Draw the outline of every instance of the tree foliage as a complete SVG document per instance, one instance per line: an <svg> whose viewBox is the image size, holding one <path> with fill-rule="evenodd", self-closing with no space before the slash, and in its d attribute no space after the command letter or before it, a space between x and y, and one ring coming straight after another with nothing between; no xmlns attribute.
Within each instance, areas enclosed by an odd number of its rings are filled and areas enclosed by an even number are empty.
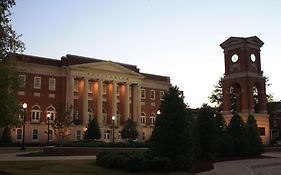
<svg viewBox="0 0 281 175"><path fill-rule="evenodd" d="M200 109L199 113L197 117L197 123L196 121L197 127L197 135L199 143L200 149L200 157L205 158L214 158L216 154L218 145L218 129L214 116L215 113L214 108L212 108L206 104L203 104L203 105Z"/></svg>
<svg viewBox="0 0 281 175"><path fill-rule="evenodd" d="M70 127L73 122L71 114L72 110L72 106L65 106L61 103L55 108L57 109L57 113L56 118L51 124L51 125L54 130L54 132L59 141L60 141L61 145L62 146L66 137L70 135Z"/></svg>
<svg viewBox="0 0 281 175"><path fill-rule="evenodd" d="M100 139L101 137L100 129L98 125L98 123L96 119L97 118L93 118L89 123L87 129L85 133L85 139L89 140L93 140Z"/></svg>
<svg viewBox="0 0 281 175"><path fill-rule="evenodd" d="M136 123L130 118L129 117L126 121L124 126L121 132L121 137L122 139L126 139L130 142L134 140L138 137L138 132L136 128Z"/></svg>
<svg viewBox="0 0 281 175"><path fill-rule="evenodd" d="M250 149L249 150L248 154L251 155L260 155L264 150L263 144L261 139L259 133L257 126L256 121L254 117L255 116L250 115L249 116L246 122L246 133L249 146Z"/></svg>
<svg viewBox="0 0 281 175"><path fill-rule="evenodd" d="M14 53L18 52L22 52L24 49L24 44L19 39L20 35L19 35L12 29L10 16L11 14L10 10L15 4L15 0L1 0L0 3L0 100L0 127L5 127L10 125L14 125L18 124L17 115L19 108L17 99L15 93L18 86L18 79L17 74L13 66L11 59L14 55Z"/></svg>
<svg viewBox="0 0 281 175"><path fill-rule="evenodd" d="M193 156L193 145L191 129L189 116L187 114L186 106L183 101L183 97L182 97L178 87L170 87L167 93L163 96L163 100L160 105L160 110L161 114L156 118L155 126L150 139L150 143L149 148L154 155L158 157L164 158L165 157L170 159L176 168L181 168L185 169L190 167Z"/></svg>

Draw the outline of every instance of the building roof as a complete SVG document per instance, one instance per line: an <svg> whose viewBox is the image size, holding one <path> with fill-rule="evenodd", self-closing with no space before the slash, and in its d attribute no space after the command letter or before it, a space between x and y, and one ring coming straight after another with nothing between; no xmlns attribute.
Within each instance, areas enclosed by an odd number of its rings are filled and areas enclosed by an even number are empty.
<svg viewBox="0 0 281 175"><path fill-rule="evenodd" d="M256 36L251 36L253 37L245 37L247 38L239 37L231 37L227 39L227 40L220 44L221 48L225 49L229 47L233 47L235 46L240 47L241 43L243 45L247 44L251 44L258 47L262 47L264 43Z"/></svg>
<svg viewBox="0 0 281 175"><path fill-rule="evenodd" d="M23 54L17 54L16 57L17 60L29 63L39 64L43 65L56 66L58 67L75 65L82 64L99 62L103 62L107 60L104 60L93 58L75 55L68 54L65 56L61 57L61 60L57 59L53 59L49 58L36 56ZM141 74L145 76L145 80L146 79L161 81L170 81L170 78L166 76L157 75L145 73L141 73L137 67L138 66L123 63L113 62L114 63L118 64L127 68L133 71Z"/></svg>

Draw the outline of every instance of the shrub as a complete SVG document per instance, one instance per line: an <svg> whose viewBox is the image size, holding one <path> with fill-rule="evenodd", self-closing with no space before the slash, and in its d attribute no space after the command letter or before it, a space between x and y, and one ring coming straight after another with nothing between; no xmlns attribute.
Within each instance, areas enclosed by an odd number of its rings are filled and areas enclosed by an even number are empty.
<svg viewBox="0 0 281 175"><path fill-rule="evenodd" d="M122 152L102 152L97 155L96 160L97 164L104 167L113 169L116 168L123 168L124 162L127 158L129 154L130 153Z"/></svg>
<svg viewBox="0 0 281 175"><path fill-rule="evenodd" d="M163 170L165 171L169 171L173 169L173 165L170 159L169 158L165 158L155 157L151 159L149 163L149 166L150 170L163 171Z"/></svg>
<svg viewBox="0 0 281 175"><path fill-rule="evenodd" d="M146 170L148 166L148 159L145 158L144 153L134 153L132 154L125 160L124 165L125 170L126 170L130 172L138 172Z"/></svg>

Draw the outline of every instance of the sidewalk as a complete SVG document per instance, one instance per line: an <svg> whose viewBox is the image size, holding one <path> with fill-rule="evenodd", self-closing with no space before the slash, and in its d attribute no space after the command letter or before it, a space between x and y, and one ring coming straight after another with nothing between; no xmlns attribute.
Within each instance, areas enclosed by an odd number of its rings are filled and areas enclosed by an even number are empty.
<svg viewBox="0 0 281 175"><path fill-rule="evenodd" d="M91 159L95 160L96 158L97 157L92 155L90 156L51 156L33 157L17 156L18 155L26 154L28 153L35 152L37 151L33 151L29 152L18 152L14 153L0 154L0 161L28 161L45 160L91 160Z"/></svg>

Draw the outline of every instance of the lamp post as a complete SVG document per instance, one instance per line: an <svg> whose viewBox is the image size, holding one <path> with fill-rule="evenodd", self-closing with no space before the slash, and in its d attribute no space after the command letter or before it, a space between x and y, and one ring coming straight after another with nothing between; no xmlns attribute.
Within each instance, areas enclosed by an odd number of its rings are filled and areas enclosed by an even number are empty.
<svg viewBox="0 0 281 175"><path fill-rule="evenodd" d="M157 112L157 115L160 115L161 113L159 109Z"/></svg>
<svg viewBox="0 0 281 175"><path fill-rule="evenodd" d="M26 117L25 116L27 105L27 103L23 103L22 107L24 111L23 116L23 124L22 137L22 141L21 150L25 150L26 149L25 146L25 123Z"/></svg>
<svg viewBox="0 0 281 175"><path fill-rule="evenodd" d="M115 118L116 120L115 116L112 116L113 129L112 133L113 131L113 137L112 140L114 144L114 129L115 125L114 127L115 122Z"/></svg>
<svg viewBox="0 0 281 175"><path fill-rule="evenodd" d="M51 114L49 112L47 115L47 120L48 124L47 122L48 126L47 137L47 146L49 146L50 134L50 132L49 127Z"/></svg>

